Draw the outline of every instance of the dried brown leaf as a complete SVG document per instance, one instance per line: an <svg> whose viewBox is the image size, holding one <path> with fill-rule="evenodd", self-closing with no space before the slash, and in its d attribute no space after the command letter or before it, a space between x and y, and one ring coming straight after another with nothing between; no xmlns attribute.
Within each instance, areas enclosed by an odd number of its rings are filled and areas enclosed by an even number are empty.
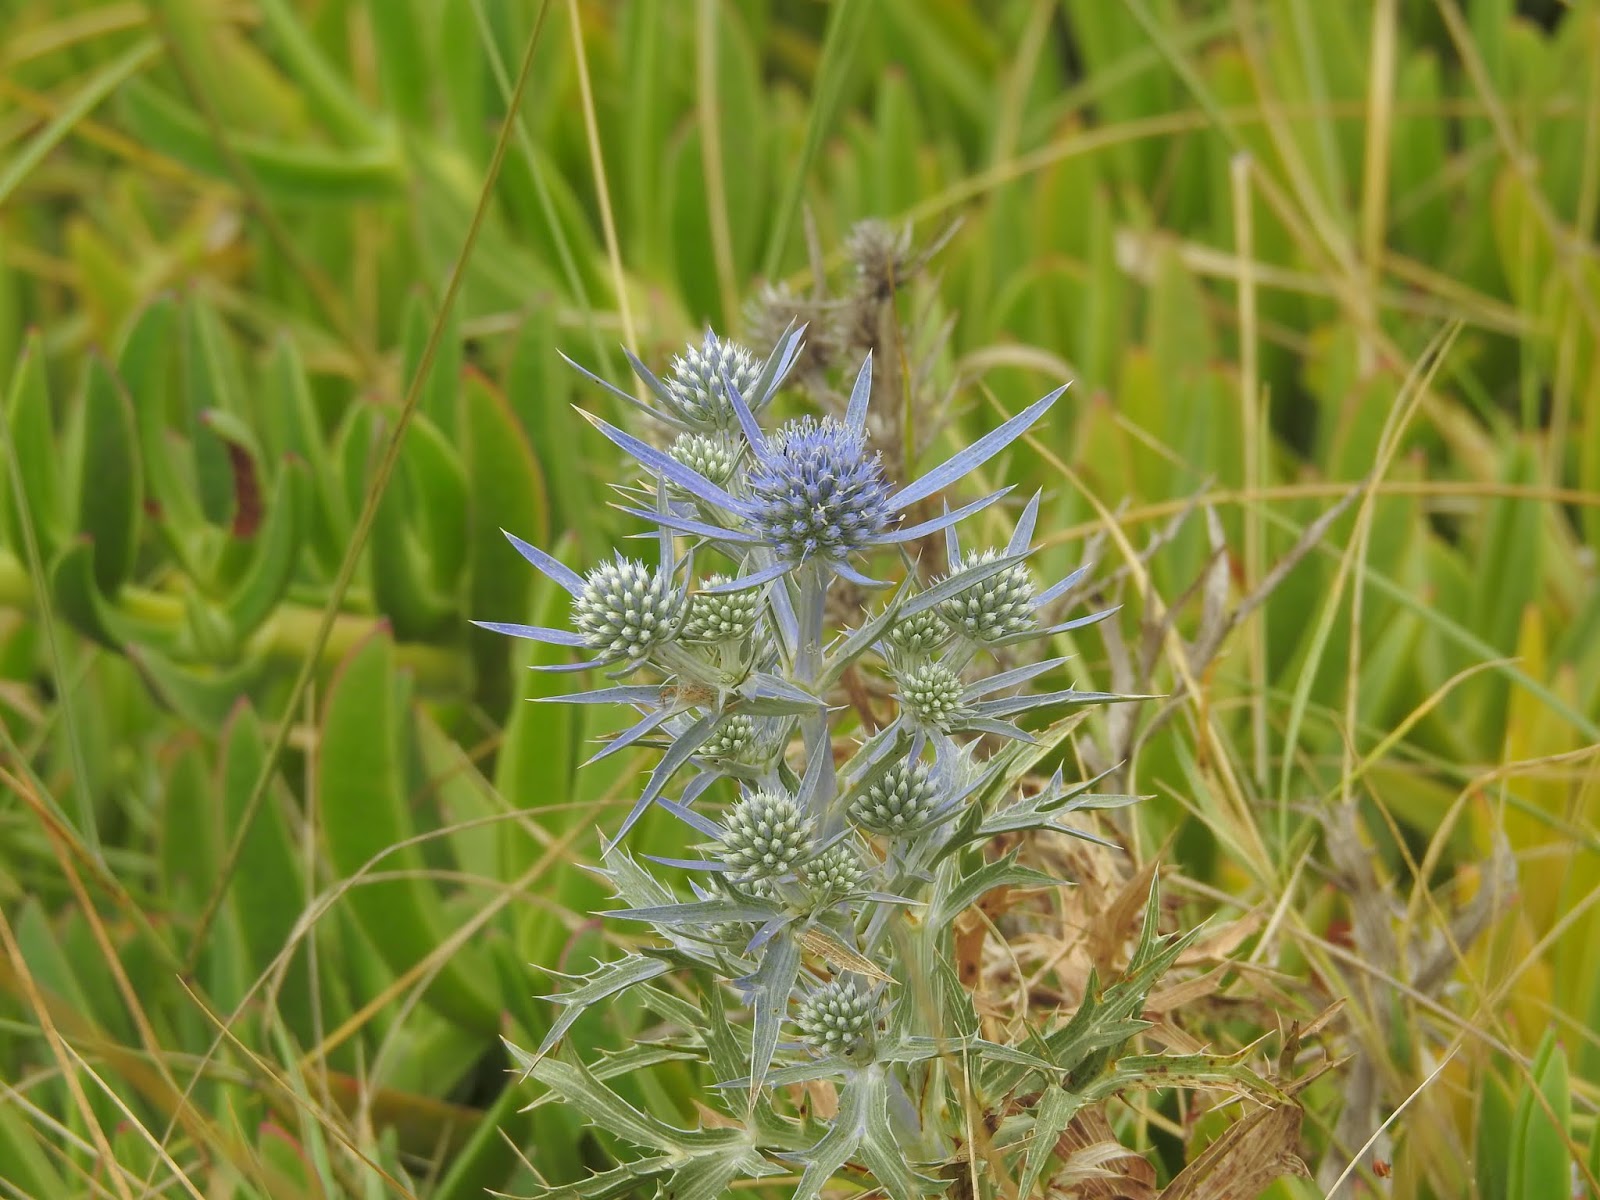
<svg viewBox="0 0 1600 1200"><path fill-rule="evenodd" d="M1298 1153L1302 1110L1295 1104L1258 1108L1229 1127L1159 1193L1160 1200L1255 1200L1273 1181L1287 1174L1309 1179L1310 1173Z"/></svg>
<svg viewBox="0 0 1600 1200"><path fill-rule="evenodd" d="M1153 856L1123 885L1112 902L1089 927L1088 936L1091 957L1102 974L1108 973L1119 964L1127 942L1137 931L1137 922L1148 900L1150 888L1156 871L1156 860Z"/></svg>
<svg viewBox="0 0 1600 1200"><path fill-rule="evenodd" d="M1052 1178L1049 1194L1074 1200L1155 1200L1157 1176L1154 1167L1140 1155L1121 1146L1102 1110L1090 1109L1076 1115L1057 1142L1056 1153L1061 1163Z"/></svg>
<svg viewBox="0 0 1600 1200"><path fill-rule="evenodd" d="M1175 982L1154 991L1147 997L1145 1009L1147 1013L1164 1014L1183 1008L1215 993L1220 987L1223 979L1232 969L1231 964L1224 963L1203 975Z"/></svg>
<svg viewBox="0 0 1600 1200"><path fill-rule="evenodd" d="M800 942L805 949L834 965L843 967L879 982L892 982L891 977L876 964L845 944L823 929L813 927L800 934Z"/></svg>
<svg viewBox="0 0 1600 1200"><path fill-rule="evenodd" d="M1176 960L1177 966L1188 966L1229 960L1243 942L1260 930L1264 922L1263 916L1258 912L1250 912L1234 921L1216 933L1185 950Z"/></svg>

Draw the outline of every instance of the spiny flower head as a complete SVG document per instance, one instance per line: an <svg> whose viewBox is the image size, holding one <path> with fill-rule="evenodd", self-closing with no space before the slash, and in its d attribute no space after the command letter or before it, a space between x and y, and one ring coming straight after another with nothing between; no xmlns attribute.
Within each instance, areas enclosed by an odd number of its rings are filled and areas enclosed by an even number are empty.
<svg viewBox="0 0 1600 1200"><path fill-rule="evenodd" d="M598 565L585 576L583 591L574 599L574 621L586 645L610 655L638 659L675 635L684 604L683 595L662 572L619 554L615 560Z"/></svg>
<svg viewBox="0 0 1600 1200"><path fill-rule="evenodd" d="M716 726L701 750L707 757L739 760L756 742L756 732L754 720L748 715L736 713L724 717Z"/></svg>
<svg viewBox="0 0 1600 1200"><path fill-rule="evenodd" d="M744 795L726 815L721 839L724 861L734 869L730 879L737 883L772 880L788 874L802 862L809 850L812 822L803 812L795 798L784 792L756 791Z"/></svg>
<svg viewBox="0 0 1600 1200"><path fill-rule="evenodd" d="M911 655L923 655L935 650L949 640L950 631L937 612L925 610L895 621L891 626L887 635L890 643L895 649Z"/></svg>
<svg viewBox="0 0 1600 1200"><path fill-rule="evenodd" d="M1016 563L977 583L945 601L939 607L940 616L957 632L976 641L989 642L1032 628L1035 589L1032 577L1025 564ZM993 562L1006 556L996 548L969 552L951 567L953 573Z"/></svg>
<svg viewBox="0 0 1600 1200"><path fill-rule="evenodd" d="M760 594L756 588L733 592L698 591L690 596L683 631L686 640L701 642L715 642L737 641L747 636L756 625L760 608ZM704 588L713 588L731 582L728 576L717 574L706 578Z"/></svg>
<svg viewBox="0 0 1600 1200"><path fill-rule="evenodd" d="M734 426L736 418L724 384L724 377L743 395L747 395L759 378L761 366L749 349L729 339L720 338L708 330L700 347L690 344L682 354L672 357L670 373L663 382L677 416L693 427L723 429Z"/></svg>
<svg viewBox="0 0 1600 1200"><path fill-rule="evenodd" d="M864 432L831 418L815 419L808 417L786 424L767 440L765 456L747 475L756 533L784 559L796 562L819 556L835 562L869 544L869 540L884 530L891 517L890 493L880 455L868 448Z"/></svg>
<svg viewBox="0 0 1600 1200"><path fill-rule="evenodd" d="M851 1052L862 1039L871 1037L875 1021L874 1006L870 997L859 990L852 981L834 980L813 990L800 1004L794 1021L807 1042L823 1054L840 1054Z"/></svg>
<svg viewBox="0 0 1600 1200"><path fill-rule="evenodd" d="M849 817L856 825L872 833L889 836L915 831L933 811L937 803L938 791L930 779L928 765L901 758L863 787L851 803Z"/></svg>
<svg viewBox="0 0 1600 1200"><path fill-rule="evenodd" d="M866 870L859 850L848 839L834 844L819 854L805 866L805 884L813 899L823 902L844 897L856 891L866 876Z"/></svg>
<svg viewBox="0 0 1600 1200"><path fill-rule="evenodd" d="M899 677L900 697L904 706L919 723L948 733L957 719L968 713L963 697L964 688L958 674L941 662L925 662L912 665Z"/></svg>
<svg viewBox="0 0 1600 1200"><path fill-rule="evenodd" d="M737 446L723 435L691 432L678 435L667 451L674 459L719 486L726 486L734 477L739 467L739 451Z"/></svg>

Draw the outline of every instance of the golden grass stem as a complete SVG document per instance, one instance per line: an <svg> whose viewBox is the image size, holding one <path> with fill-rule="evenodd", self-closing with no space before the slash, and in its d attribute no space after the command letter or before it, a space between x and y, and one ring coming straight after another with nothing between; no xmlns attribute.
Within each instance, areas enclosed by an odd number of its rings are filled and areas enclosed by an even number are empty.
<svg viewBox="0 0 1600 1200"><path fill-rule="evenodd" d="M701 138L701 164L707 203L714 265L724 326L731 325L738 310L738 286L735 275L721 130L722 113L718 85L718 36L719 17L718 0L696 0L696 109Z"/></svg>
<svg viewBox="0 0 1600 1200"><path fill-rule="evenodd" d="M637 354L639 346L615 224L589 71L580 11L576 0L568 0L567 8L592 176L598 199L602 229L625 342ZM512 112L519 111L525 75L519 81ZM635 391L642 396L642 383L634 380Z"/></svg>
<svg viewBox="0 0 1600 1200"><path fill-rule="evenodd" d="M1265 484L1265 440L1259 364L1253 213L1250 188L1251 164L1249 157L1236 154L1230 161L1230 181L1233 206L1235 249L1239 261L1238 304L1240 367L1240 421L1245 489L1260 490ZM1254 696L1252 707L1253 774L1257 787L1264 790L1268 781L1266 693L1268 633L1267 610L1263 606L1255 623L1254 636L1247 644L1247 666ZM1259 584L1264 573L1264 524L1258 511L1249 507L1244 514L1244 590L1248 592ZM1280 813L1280 843L1284 836L1284 816Z"/></svg>

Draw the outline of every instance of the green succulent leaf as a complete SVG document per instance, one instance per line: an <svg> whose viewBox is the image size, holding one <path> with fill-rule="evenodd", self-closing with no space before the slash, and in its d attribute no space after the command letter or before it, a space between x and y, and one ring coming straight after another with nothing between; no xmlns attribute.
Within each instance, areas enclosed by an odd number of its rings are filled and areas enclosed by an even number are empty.
<svg viewBox="0 0 1600 1200"><path fill-rule="evenodd" d="M54 429L42 345L37 333L29 337L11 373L6 408L10 438L16 457L16 476L7 467L8 485L5 510L7 539L21 558L25 544L21 515L25 504L42 561L48 562L65 536L68 520L60 474L61 467Z"/></svg>
<svg viewBox="0 0 1600 1200"><path fill-rule="evenodd" d="M330 576L336 571L352 532L353 520L345 492L341 487L297 340L284 336L276 342L268 365L264 390L265 410L278 424L277 442L279 454L291 455L306 464L311 482L308 507L310 545L323 572Z"/></svg>
<svg viewBox="0 0 1600 1200"><path fill-rule="evenodd" d="M241 696L248 695L259 685L265 670L262 659L248 657L229 665L188 664L177 661L152 644L128 643L123 649L156 696L187 722L213 736L218 735Z"/></svg>
<svg viewBox="0 0 1600 1200"><path fill-rule="evenodd" d="M331 861L341 878L355 880L344 901L364 933L393 972L404 972L444 942L449 925L437 890L415 874L425 866L419 852L408 844L413 835L402 746L407 687L395 670L393 644L378 634L359 645L343 665L330 690L322 726L317 767L324 831ZM426 996L441 1014L468 1028L492 1032L497 1026L498 1010L485 993L489 971L479 966L470 946L443 962ZM374 882L357 877L368 869L408 873Z"/></svg>
<svg viewBox="0 0 1600 1200"><path fill-rule="evenodd" d="M254 535L255 554L246 571L227 599L225 608L237 638L246 639L268 618L285 595L297 569L310 487L308 471L304 463L292 458L281 463L273 494L267 504L261 526Z"/></svg>
<svg viewBox="0 0 1600 1200"><path fill-rule="evenodd" d="M228 135L231 147L266 194L276 202L314 202L331 203L392 198L399 193L406 178L403 160L392 143L356 149L286 144L232 131ZM153 86L136 79L121 89L124 118L140 140L194 169L215 179L232 180L231 172L202 117Z"/></svg>
<svg viewBox="0 0 1600 1200"><path fill-rule="evenodd" d="M178 442L172 432L178 416L172 398L178 384L180 312L173 298L162 294L145 307L133 321L118 357L118 371L132 404L138 432L137 439L153 524L169 552L190 575L196 573L193 544L205 522L192 480L186 478L174 455Z"/></svg>
<svg viewBox="0 0 1600 1200"><path fill-rule="evenodd" d="M1539 1195L1560 1195L1570 1182L1572 1169L1570 1143L1572 1097L1569 1086L1567 1057L1553 1030L1546 1031L1530 1068L1530 1081L1524 1084L1514 1112L1509 1143L1507 1200L1531 1200Z"/></svg>
<svg viewBox="0 0 1600 1200"><path fill-rule="evenodd" d="M94 355L89 362L83 414L83 448L79 464L78 530L95 541L95 576L102 592L112 597L132 573L137 555L143 492L139 445L133 411L120 383L102 359Z"/></svg>

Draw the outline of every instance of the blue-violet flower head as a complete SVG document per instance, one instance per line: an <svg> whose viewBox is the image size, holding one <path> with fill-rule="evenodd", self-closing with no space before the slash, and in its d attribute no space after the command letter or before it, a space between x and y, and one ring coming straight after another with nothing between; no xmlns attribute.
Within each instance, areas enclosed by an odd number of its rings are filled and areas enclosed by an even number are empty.
<svg viewBox="0 0 1600 1200"><path fill-rule="evenodd" d="M797 563L817 556L836 561L865 546L888 525L891 516L890 493L880 455L868 447L864 432L827 417L819 421L808 417L784 425L767 440L764 459L749 472L747 483L756 514L753 520L757 534L785 560Z"/></svg>

